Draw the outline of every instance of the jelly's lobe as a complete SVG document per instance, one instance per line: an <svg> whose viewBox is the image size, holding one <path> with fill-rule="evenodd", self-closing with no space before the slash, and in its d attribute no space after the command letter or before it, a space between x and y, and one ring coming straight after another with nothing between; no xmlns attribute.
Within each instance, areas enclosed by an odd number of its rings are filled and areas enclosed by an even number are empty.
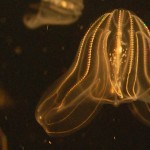
<svg viewBox="0 0 150 150"><path fill-rule="evenodd" d="M31 11L28 12L24 15L23 20L24 24L29 28L31 29L35 29L43 25L65 25L73 23L78 20L79 17L81 16L83 8L84 8L83 1L84 0L42 0L37 4L31 4Z"/></svg>

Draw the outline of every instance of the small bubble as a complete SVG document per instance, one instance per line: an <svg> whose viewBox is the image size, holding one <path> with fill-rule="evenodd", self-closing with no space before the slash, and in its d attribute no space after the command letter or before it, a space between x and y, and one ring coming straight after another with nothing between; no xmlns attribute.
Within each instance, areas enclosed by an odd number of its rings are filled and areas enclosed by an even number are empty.
<svg viewBox="0 0 150 150"><path fill-rule="evenodd" d="M14 50L14 51L16 55L20 55L22 52L22 48L19 46L17 46Z"/></svg>
<svg viewBox="0 0 150 150"><path fill-rule="evenodd" d="M42 49L43 53L45 53L49 50L47 49L49 48L45 47Z"/></svg>
<svg viewBox="0 0 150 150"><path fill-rule="evenodd" d="M21 150L24 150L25 149L23 145L20 145Z"/></svg>
<svg viewBox="0 0 150 150"><path fill-rule="evenodd" d="M83 29L83 25L80 25L79 28L81 31Z"/></svg>
<svg viewBox="0 0 150 150"><path fill-rule="evenodd" d="M64 46L63 47L62 45L61 50L64 50Z"/></svg>
<svg viewBox="0 0 150 150"><path fill-rule="evenodd" d="M113 139L116 140L116 137L114 135Z"/></svg>
<svg viewBox="0 0 150 150"><path fill-rule="evenodd" d="M47 139L44 139L43 142L46 143L47 143Z"/></svg>
<svg viewBox="0 0 150 150"><path fill-rule="evenodd" d="M46 70L44 70L43 74L45 77L48 73L48 71Z"/></svg>
<svg viewBox="0 0 150 150"><path fill-rule="evenodd" d="M48 32L49 29L49 26L47 24L46 28Z"/></svg>
<svg viewBox="0 0 150 150"><path fill-rule="evenodd" d="M0 20L0 24L2 24L6 23L6 18L5 17L1 17Z"/></svg>
<svg viewBox="0 0 150 150"><path fill-rule="evenodd" d="M7 122L8 119L7 114L4 118Z"/></svg>
<svg viewBox="0 0 150 150"><path fill-rule="evenodd" d="M83 139L84 138L86 137L86 133L84 133L81 135Z"/></svg>

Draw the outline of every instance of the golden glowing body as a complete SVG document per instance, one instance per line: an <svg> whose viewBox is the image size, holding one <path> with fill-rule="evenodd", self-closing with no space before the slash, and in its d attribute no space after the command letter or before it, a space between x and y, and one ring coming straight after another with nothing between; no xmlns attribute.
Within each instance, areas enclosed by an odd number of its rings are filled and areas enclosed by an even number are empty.
<svg viewBox="0 0 150 150"><path fill-rule="evenodd" d="M101 108L102 104L111 104L115 106L118 106L123 103L129 103L131 110L145 122L145 123L150 124L150 63L150 35L149 31L140 18L129 11L125 10L114 10L113 12L105 14L94 22L92 26L88 30L82 40L76 57L73 64L67 73L57 82L50 89L44 97L43 97L36 110L36 119L49 135L61 135L70 133L77 130L88 123L93 117L97 110Z"/></svg>

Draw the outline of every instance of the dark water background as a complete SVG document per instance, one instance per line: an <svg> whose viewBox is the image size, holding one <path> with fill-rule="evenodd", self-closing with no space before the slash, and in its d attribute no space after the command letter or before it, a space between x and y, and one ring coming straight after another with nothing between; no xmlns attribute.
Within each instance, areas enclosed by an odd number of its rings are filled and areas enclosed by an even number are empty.
<svg viewBox="0 0 150 150"><path fill-rule="evenodd" d="M72 62L78 48L79 42L90 25L94 20L103 14L116 8L123 8L128 9L134 12L150 27L150 0L85 0L85 6L82 17L74 24L67 26L44 26L35 30L30 30L25 27L22 22L22 16L26 11L29 3L39 1L27 0L1 0L0 3L0 99L5 99L5 103L0 105L0 126L7 138L9 150L150 150L150 128L144 125L133 116L129 110L127 105L125 104L117 108L105 105L104 107L88 126L69 136L65 137L54 138L48 136L37 122L36 122L34 113L37 104L40 98L48 87L68 69Z"/></svg>

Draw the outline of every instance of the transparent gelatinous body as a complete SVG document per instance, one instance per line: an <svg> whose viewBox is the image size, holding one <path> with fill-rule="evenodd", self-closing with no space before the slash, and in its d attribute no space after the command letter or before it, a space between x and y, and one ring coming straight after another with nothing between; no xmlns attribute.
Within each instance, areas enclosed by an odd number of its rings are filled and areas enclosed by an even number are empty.
<svg viewBox="0 0 150 150"><path fill-rule="evenodd" d="M39 27L43 25L50 25L48 24L55 25L61 25L70 24L76 21L80 16L82 12L83 6L83 0L40 0L42 1L38 4L31 4L30 8L31 7L34 11L35 10L34 12L25 14L24 18L23 16L23 21L26 26L33 29Z"/></svg>
<svg viewBox="0 0 150 150"><path fill-rule="evenodd" d="M105 14L96 20L86 33L82 40L74 62L68 72L50 88L40 102L36 110L36 119L49 135L63 135L77 130L88 123L93 117L96 112L101 108L102 104L111 104L114 106L118 106L123 103L129 103L131 109L133 113L146 123L150 125L150 33L148 29L141 19L129 11L120 9L122 10L115 10L110 13Z"/></svg>

